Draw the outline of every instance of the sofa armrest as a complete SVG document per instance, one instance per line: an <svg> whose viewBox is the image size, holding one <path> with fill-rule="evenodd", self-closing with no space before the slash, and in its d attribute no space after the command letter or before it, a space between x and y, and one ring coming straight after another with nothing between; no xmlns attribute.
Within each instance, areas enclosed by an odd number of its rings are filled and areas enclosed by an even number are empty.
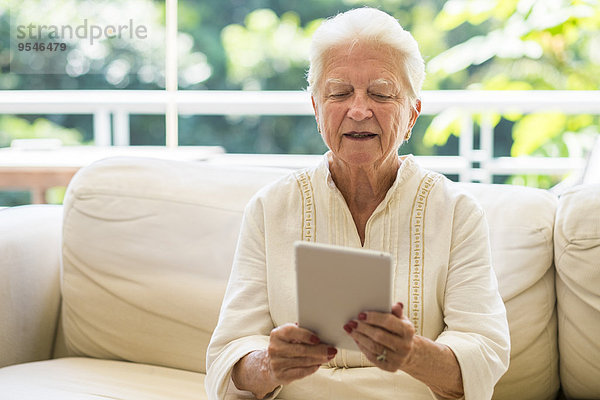
<svg viewBox="0 0 600 400"><path fill-rule="evenodd" d="M51 358L59 313L60 301L60 251L62 216L62 206L40 205L25 206L0 209L0 367L14 364Z"/></svg>

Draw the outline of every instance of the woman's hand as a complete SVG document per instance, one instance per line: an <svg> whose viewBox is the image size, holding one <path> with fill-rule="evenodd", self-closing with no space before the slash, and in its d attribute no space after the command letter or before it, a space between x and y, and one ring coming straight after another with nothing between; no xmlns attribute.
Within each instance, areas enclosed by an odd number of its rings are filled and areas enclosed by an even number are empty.
<svg viewBox="0 0 600 400"><path fill-rule="evenodd" d="M308 376L316 372L320 366L335 357L337 349L321 342L319 338L311 331L301 328L295 324L289 323L276 328L271 331L269 344L266 350L252 352L243 357L234 367L232 374L233 381L238 389L251 391L258 398L263 398L277 387Z"/></svg>
<svg viewBox="0 0 600 400"><path fill-rule="evenodd" d="M267 352L267 360L271 376L278 384L286 384L292 381L303 378L317 371L320 366L333 358L337 352L335 348L322 343L318 337L311 331L301 328L294 324L286 324L272 330L270 336L270 340Z"/></svg>
<svg viewBox="0 0 600 400"><path fill-rule="evenodd" d="M464 393L461 370L458 362L453 352L447 345L439 344L422 336L415 335L415 329L412 323L403 313L403 303L397 303L392 308L392 313L368 312L359 313L357 320L350 321L343 327L357 344L359 348L373 364L386 371L394 372L400 369L424 383L436 394L444 398L460 398Z"/></svg>
<svg viewBox="0 0 600 400"><path fill-rule="evenodd" d="M407 364L413 349L415 330L412 323L403 313L403 303L397 303L392 308L392 313L368 312L361 312L356 320L349 321L344 328L356 343L361 351L373 364L382 369L393 373Z"/></svg>

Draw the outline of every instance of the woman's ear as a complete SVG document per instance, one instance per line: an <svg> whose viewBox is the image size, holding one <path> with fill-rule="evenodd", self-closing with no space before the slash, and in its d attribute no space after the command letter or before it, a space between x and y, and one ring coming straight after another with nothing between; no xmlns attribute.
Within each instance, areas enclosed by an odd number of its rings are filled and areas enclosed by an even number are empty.
<svg viewBox="0 0 600 400"><path fill-rule="evenodd" d="M409 123L409 130L411 130L414 126L421 112L421 101L420 99L416 99L415 106L411 108L411 119Z"/></svg>
<svg viewBox="0 0 600 400"><path fill-rule="evenodd" d="M314 98L311 94L311 100L315 116L315 121L316 119L317 126L319 133L321 132L319 122L319 116L318 109Z"/></svg>

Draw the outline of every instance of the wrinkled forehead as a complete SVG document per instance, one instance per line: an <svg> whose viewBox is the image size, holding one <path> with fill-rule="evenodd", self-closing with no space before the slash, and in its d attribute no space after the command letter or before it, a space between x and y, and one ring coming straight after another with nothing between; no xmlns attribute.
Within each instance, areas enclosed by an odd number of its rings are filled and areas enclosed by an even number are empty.
<svg viewBox="0 0 600 400"><path fill-rule="evenodd" d="M324 55L324 61L320 84L321 88L335 84L348 83L354 74L368 74L369 85L376 85L381 87L401 89L403 80L403 68L401 58L396 50L387 45L368 42L336 46L328 50Z"/></svg>

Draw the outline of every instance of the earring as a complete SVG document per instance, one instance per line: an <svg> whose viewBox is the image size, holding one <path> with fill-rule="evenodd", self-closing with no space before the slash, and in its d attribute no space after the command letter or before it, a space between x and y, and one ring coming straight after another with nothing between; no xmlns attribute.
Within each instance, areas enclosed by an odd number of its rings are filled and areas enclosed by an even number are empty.
<svg viewBox="0 0 600 400"><path fill-rule="evenodd" d="M410 129L408 132L407 130L406 136L405 134L404 140L407 141L410 139L412 131Z"/></svg>

